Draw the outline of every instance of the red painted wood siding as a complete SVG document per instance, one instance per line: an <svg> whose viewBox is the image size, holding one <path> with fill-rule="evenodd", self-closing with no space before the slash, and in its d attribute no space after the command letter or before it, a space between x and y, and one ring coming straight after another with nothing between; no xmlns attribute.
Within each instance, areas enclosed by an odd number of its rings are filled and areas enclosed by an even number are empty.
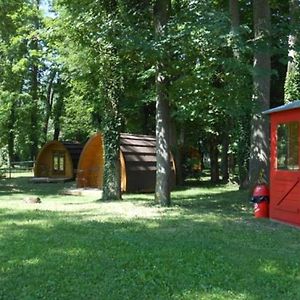
<svg viewBox="0 0 300 300"><path fill-rule="evenodd" d="M300 170L283 170L277 169L277 127L279 124L293 122L299 122L299 129L300 127L300 109L294 109L290 110L284 111L271 114L271 150L270 173L270 218L295 225L300 226ZM298 135L298 161L300 161L300 129Z"/></svg>

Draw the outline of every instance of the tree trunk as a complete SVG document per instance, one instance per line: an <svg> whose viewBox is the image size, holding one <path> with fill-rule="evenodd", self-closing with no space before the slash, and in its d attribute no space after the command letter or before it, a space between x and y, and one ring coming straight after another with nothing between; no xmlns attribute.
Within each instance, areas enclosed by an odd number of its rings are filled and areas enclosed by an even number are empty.
<svg viewBox="0 0 300 300"><path fill-rule="evenodd" d="M31 159L34 160L37 154L38 148L38 129L39 131L38 124L38 68L37 64L33 64L32 66L31 75L31 92L32 100L31 121L31 129L30 133L31 149L30 154L31 152Z"/></svg>
<svg viewBox="0 0 300 300"><path fill-rule="evenodd" d="M13 162L15 159L14 160L15 148L15 134L14 130L16 119L15 105L15 101L13 100L14 101L11 106L9 118L8 123L8 129L9 127L8 136L8 151L9 163Z"/></svg>
<svg viewBox="0 0 300 300"><path fill-rule="evenodd" d="M183 185L183 181L182 162L182 158L183 138L183 130L181 130L180 135L181 135L178 139L177 129L174 120L171 120L170 131L170 143L172 151L171 151L174 157L176 173L176 184L181 185Z"/></svg>
<svg viewBox="0 0 300 300"><path fill-rule="evenodd" d="M177 145L178 144L177 150L178 152L176 155L177 159L176 168L176 183L180 185L182 185L184 184L184 180L183 161L183 157L184 151L183 153L184 148L185 138L185 132L184 127L181 123L180 128L178 141Z"/></svg>
<svg viewBox="0 0 300 300"><path fill-rule="evenodd" d="M171 173L170 158L169 126L169 118L170 112L169 103L166 95L164 89L164 79L159 75L157 75L157 89L156 112L156 146L157 160L156 183L156 193L155 191L156 200L163 206L168 206L171 204L170 189L170 181L169 181Z"/></svg>
<svg viewBox="0 0 300 300"><path fill-rule="evenodd" d="M53 138L54 140L58 140L60 135L61 128L60 119L63 108L63 99L60 97L59 97L56 104L57 109L56 113L54 117L54 127Z"/></svg>
<svg viewBox="0 0 300 300"><path fill-rule="evenodd" d="M54 102L53 111L53 121L54 129L53 138L54 140L58 140L59 138L61 128L61 124L60 120L63 113L64 107L64 98L66 95L66 89L64 84L59 78L57 83L58 91L58 96L55 103Z"/></svg>
<svg viewBox="0 0 300 300"><path fill-rule="evenodd" d="M170 158L170 144L169 139L170 135L169 131L170 123L170 110L168 94L168 80L165 73L166 68L165 63L162 59L158 59L156 66L156 143L157 161L156 182L155 199L163 206L167 206L171 205L170 186L170 177L171 173ZM166 25L170 16L171 4L171 0L156 0L154 6L154 16L155 32L157 40L161 39L165 35Z"/></svg>
<svg viewBox="0 0 300 300"><path fill-rule="evenodd" d="M121 183L120 160L120 137L121 123L119 102L121 98L122 84L122 74L119 72L120 68L117 54L115 49L112 46L108 53L106 53L107 57L105 68L104 70L106 75L105 81L104 81L99 85L102 86L103 106L103 125L105 162L104 166L103 189L102 200L121 200Z"/></svg>
<svg viewBox="0 0 300 300"><path fill-rule="evenodd" d="M142 133L146 135L153 134L153 119L152 119L155 113L155 104L154 102L150 102L152 103L143 104L141 111L143 117L142 120Z"/></svg>
<svg viewBox="0 0 300 300"><path fill-rule="evenodd" d="M239 33L240 20L239 5L238 0L229 0L229 9L231 24L231 32L233 35L235 39L236 39ZM237 45L234 45L233 49L234 57L238 59L239 57L239 51Z"/></svg>
<svg viewBox="0 0 300 300"><path fill-rule="evenodd" d="M30 138L31 144L31 159L34 160L37 154L38 150L39 141L39 137L38 118L39 118L38 113L38 103L39 97L38 93L39 83L39 74L38 61L36 57L33 56L31 66L31 91L32 103L31 120L30 118L31 124ZM32 36L31 45L31 50L38 52L39 50L39 38L37 33ZM40 27L39 19L36 14L34 17L34 28L37 32ZM35 3L37 10L39 10L40 1L36 0Z"/></svg>
<svg viewBox="0 0 300 300"><path fill-rule="evenodd" d="M228 132L225 132L223 136L222 143L222 149L221 164L222 181L227 182L229 181L229 157L228 153L229 149L229 137Z"/></svg>
<svg viewBox="0 0 300 300"><path fill-rule="evenodd" d="M210 163L211 179L211 183L216 184L214 183L218 183L220 179L219 176L219 166L218 159L219 155L217 138L213 136L213 137L210 138L209 145Z"/></svg>
<svg viewBox="0 0 300 300"><path fill-rule="evenodd" d="M249 165L250 133L250 129L251 117L246 113L238 118L237 123L239 134L237 145L237 158L238 174L239 188L242 189L249 187ZM231 19L231 31L234 37L237 38L239 34L240 20L239 0L229 0L229 7ZM234 43L233 51L233 55L236 60L239 61L241 60L241 55L238 47Z"/></svg>
<svg viewBox="0 0 300 300"><path fill-rule="evenodd" d="M300 78L299 71L300 67L299 60L300 60L299 53L296 48L298 47L299 40L297 26L300 20L300 9L298 0L290 0L289 4L290 24L290 32L288 40L289 49L288 54L289 61L288 63L285 84L285 94L284 99L285 103L299 99L300 95Z"/></svg>
<svg viewBox="0 0 300 300"><path fill-rule="evenodd" d="M237 127L239 134L237 141L237 155L236 159L238 167L238 176L239 188L242 189L247 189L249 186L249 158L251 130L250 126L249 126L251 122L251 117L249 113L243 120L239 120Z"/></svg>
<svg viewBox="0 0 300 300"><path fill-rule="evenodd" d="M239 0L229 0L229 8L231 23L231 29L234 33L238 33L239 31L240 22L239 5Z"/></svg>
<svg viewBox="0 0 300 300"><path fill-rule="evenodd" d="M270 8L267 0L253 0L254 22L255 46L254 58L253 87L253 99L256 104L252 117L251 128L251 144L250 155L249 176L250 188L257 184L259 179L262 179L268 182L269 168L269 123L268 118L261 115L261 112L269 108L270 106L270 88L271 66L270 43L270 30L271 26L270 21ZM260 178L262 174L263 178Z"/></svg>
<svg viewBox="0 0 300 300"><path fill-rule="evenodd" d="M105 124L103 132L104 134L104 143L105 163L104 167L103 188L102 200L121 200L121 194L120 161L120 127L115 125L118 124L120 120L116 120L115 118L111 118L111 116L109 113L109 119L105 118L104 120Z"/></svg>
<svg viewBox="0 0 300 300"><path fill-rule="evenodd" d="M49 121L53 106L54 92L53 87L53 83L56 75L56 71L53 71L51 74L47 91L46 106L46 108L43 132L43 136L44 144L47 140L47 138L49 123Z"/></svg>

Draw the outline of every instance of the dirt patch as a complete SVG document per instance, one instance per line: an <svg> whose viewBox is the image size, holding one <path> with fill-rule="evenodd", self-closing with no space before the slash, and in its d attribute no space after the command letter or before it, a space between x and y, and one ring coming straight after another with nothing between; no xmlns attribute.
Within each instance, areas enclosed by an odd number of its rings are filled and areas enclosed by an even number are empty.
<svg viewBox="0 0 300 300"><path fill-rule="evenodd" d="M69 188L71 189L66 189L61 192L62 195L82 196L96 196L100 198L102 197L102 190L94 188Z"/></svg>

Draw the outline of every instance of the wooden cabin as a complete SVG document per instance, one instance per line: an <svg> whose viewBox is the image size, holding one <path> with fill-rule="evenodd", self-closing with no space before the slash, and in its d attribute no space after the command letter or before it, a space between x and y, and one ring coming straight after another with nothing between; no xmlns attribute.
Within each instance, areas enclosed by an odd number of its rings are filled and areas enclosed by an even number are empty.
<svg viewBox="0 0 300 300"><path fill-rule="evenodd" d="M121 134L120 143L121 184L121 190L124 192L152 192L155 190L156 172L156 139L152 136L127 134ZM80 157L77 174L77 187L87 187L102 188L103 184L104 158L104 145L103 136L98 133L91 137L85 146ZM172 171L171 185L175 187L175 165L172 157L171 161Z"/></svg>
<svg viewBox="0 0 300 300"><path fill-rule="evenodd" d="M37 182L42 178L47 178L60 179L64 180L75 178L76 172L77 167L80 155L83 148L83 144L68 142L62 142L54 140L45 144L39 152L36 161L34 168L34 176Z"/></svg>
<svg viewBox="0 0 300 300"><path fill-rule="evenodd" d="M265 111L264 114L268 114L270 116L271 128L271 149L270 172L270 218L294 225L300 226L300 139L300 101L295 101L288 104Z"/></svg>

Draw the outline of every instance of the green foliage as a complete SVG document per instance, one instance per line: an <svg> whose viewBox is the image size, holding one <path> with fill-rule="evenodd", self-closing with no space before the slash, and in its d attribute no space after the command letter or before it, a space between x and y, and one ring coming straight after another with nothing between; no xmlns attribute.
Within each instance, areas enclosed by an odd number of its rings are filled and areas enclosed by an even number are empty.
<svg viewBox="0 0 300 300"><path fill-rule="evenodd" d="M15 150L18 155L21 159L26 159L30 152L31 147L29 138L30 126L29 120L32 107L31 97L27 94L11 93L7 91L5 92L0 92L0 127L2 133L0 139L0 147L4 147L7 146L9 135L13 134L16 146Z"/></svg>
<svg viewBox="0 0 300 300"><path fill-rule="evenodd" d="M67 36L67 40L70 44L68 54L61 49L64 61L67 65L69 74L72 76L71 87L73 95L79 87L82 93L82 97L87 96L87 100L90 100L90 107L94 108L96 112L101 114L102 130L104 137L105 159L103 199L120 199L119 138L121 126L120 113L120 101L123 94L123 76L124 66L120 62L121 55L119 49L120 40L124 38L122 30L123 25L120 21L122 4L114 5L109 2L103 1L100 5L96 4L92 1L85 1L85 6L80 5L66 1L57 1L57 8L62 18L58 22L60 33L64 29ZM72 100L72 107L77 110L76 104Z"/></svg>
<svg viewBox="0 0 300 300"><path fill-rule="evenodd" d="M284 88L285 92L285 101L288 102L300 99L300 69L299 58L299 54L297 54L294 60L292 69L291 70L287 75Z"/></svg>
<svg viewBox="0 0 300 300"><path fill-rule="evenodd" d="M38 84L39 76L44 78L44 69L46 64L45 51L45 45L42 40L42 17L36 1L20 1L12 0L9 5L3 2L0 3L0 9L4 14L3 19L1 16L0 37L1 42L0 51L0 84L1 104L6 103L0 110L5 110L9 106L9 110L4 116L6 122L1 122L2 142L8 146L10 157L27 159L32 155L32 151L41 140L39 140L42 119L41 96L43 93L43 86ZM35 80L33 75L35 71Z"/></svg>
<svg viewBox="0 0 300 300"><path fill-rule="evenodd" d="M62 63L68 67L69 85L75 95L79 87L84 86L79 95L93 104L94 110L100 113L104 131L106 130L106 124L116 124L117 127L138 132L154 132L154 126L150 127L143 124L152 118L154 110L150 109L155 98L155 64L158 58L165 62L168 67L166 71L169 83L168 91L172 104L172 117L182 124L191 123L198 128L196 140L208 141L212 138L220 140L226 132L236 143L238 126L236 120L243 120L251 110L251 76L247 57L249 48L244 41L249 37L249 29L246 25L241 27L240 35L233 38L230 32L230 24L227 16L217 3L198 1L173 2L173 14L167 25L166 35L158 39L154 38L154 26L151 13L152 3L143 3L116 1L112 10L108 10L111 4L108 0L98 3L88 0L83 5L65 0L56 1L59 16L56 21L57 35L63 35L59 49ZM240 62L233 58L233 51L238 48L242 56ZM73 124L67 121L70 117L66 115L64 124ZM74 135L76 130L64 129ZM118 109L117 116L110 113ZM69 100L70 105L76 102ZM116 140L114 133L112 141ZM115 146L108 146L113 150Z"/></svg>
<svg viewBox="0 0 300 300"><path fill-rule="evenodd" d="M65 140L85 141L94 131L94 127L92 121L93 108L89 102L84 99L84 95L77 94L73 90L64 102L64 107L65 113L61 118L62 134L62 138Z"/></svg>
<svg viewBox="0 0 300 300"><path fill-rule="evenodd" d="M242 174L247 172L250 115L253 108L252 95L252 55L254 48L261 41L252 39L252 3L248 1L240 2L242 24L236 34L231 33L227 5L223 0L208 1L194 0L172 1L172 14L163 37L154 38L153 1L121 0L114 1L104 0L99 1L87 0L80 1L60 0L53 1L55 12L52 16L44 16L37 6L37 1L0 0L0 147L5 146L10 149L10 156L26 159L30 156L30 148L34 145L33 137L37 137L40 145L57 134L59 138L84 141L93 131L103 130L109 144L106 150L109 159L115 158L118 137L117 130L153 134L155 126L155 64L159 58L167 64L166 75L169 83L168 94L171 100L172 120L180 130L188 132L186 139L197 145L201 139L206 150L210 140L217 139L219 144L225 135L229 136L232 150L238 159ZM272 47L273 61L272 84L273 105L281 100L287 60L287 36L289 32L297 32L299 28L288 26L288 1L275 0L270 2L272 9ZM293 100L298 98L298 65L286 83L286 97ZM32 66L38 67L39 78L36 93L32 93ZM234 51L238 51L239 59L234 58ZM32 126L33 115L38 124ZM109 155L110 148L114 154Z"/></svg>

